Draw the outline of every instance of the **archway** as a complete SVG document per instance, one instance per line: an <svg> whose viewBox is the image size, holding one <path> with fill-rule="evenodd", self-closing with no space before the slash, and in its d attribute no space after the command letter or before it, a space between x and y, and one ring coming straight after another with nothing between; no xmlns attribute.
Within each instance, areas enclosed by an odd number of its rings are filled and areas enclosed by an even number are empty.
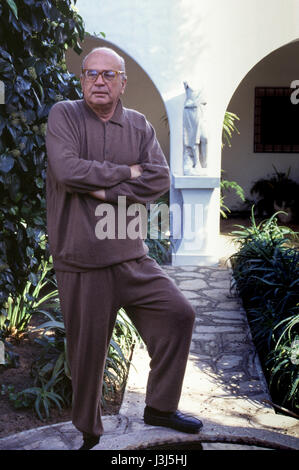
<svg viewBox="0 0 299 470"><path fill-rule="evenodd" d="M237 123L240 135L234 134L232 138L232 147L224 146L222 153L222 168L226 173L227 179L236 181L244 188L246 196L250 196L250 189L252 182L256 179L264 176L268 171L271 172L273 163L280 171L286 171L291 165L293 178L299 181L299 159L297 153L288 154L280 153L255 153L253 148L254 126L254 95L255 87L263 86L266 87L289 87L292 81L299 78L299 65L297 60L299 49L299 40L290 43L274 51L259 62L252 68L244 78L235 91L228 105L227 110L236 113L241 120ZM232 209L239 207L239 200L233 195L228 195L227 200Z"/></svg>
<svg viewBox="0 0 299 470"><path fill-rule="evenodd" d="M299 183L299 162L298 153L276 152L257 152L254 148L255 87L289 87L294 80L299 79L299 65L297 60L299 49L299 41L297 39L273 51L256 64L246 75L236 89L228 105L227 110L237 114L240 120L236 122L240 134L234 133L231 142L231 147L225 146L222 151L222 163L221 167L224 171L223 176L230 181L236 181L244 190L246 199L253 200L250 191L254 182L262 178L267 178L274 173L273 164L278 172L287 173L290 168L290 177ZM233 191L226 194L225 203L236 215L246 207ZM277 116L277 120L284 117ZM225 220L222 228L226 225Z"/></svg>

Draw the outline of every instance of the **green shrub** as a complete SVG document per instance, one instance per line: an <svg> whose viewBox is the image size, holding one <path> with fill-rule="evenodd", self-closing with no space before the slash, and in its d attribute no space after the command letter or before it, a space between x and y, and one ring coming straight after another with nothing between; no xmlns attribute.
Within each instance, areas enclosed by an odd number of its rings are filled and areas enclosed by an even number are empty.
<svg viewBox="0 0 299 470"><path fill-rule="evenodd" d="M227 214L231 212L229 208L224 204L225 196L225 192L228 190L234 190L236 194L244 203L245 199L244 189L235 181L229 181L221 177L220 186L220 214L222 218L227 218ZM226 111L224 117L222 133L222 148L226 145L231 146L231 142L232 136L234 132L241 134L236 126L235 120L240 120L238 116L234 113ZM223 170L220 172L223 173Z"/></svg>
<svg viewBox="0 0 299 470"><path fill-rule="evenodd" d="M163 211L160 210L163 205L167 206L169 209L169 192L159 198L154 204L149 212L148 217L147 238L145 239L145 243L149 250L149 256L156 260L160 264L166 263L169 259L172 242L170 239L170 233L168 233L169 225L169 211L167 211L167 221L163 216Z"/></svg>
<svg viewBox="0 0 299 470"><path fill-rule="evenodd" d="M278 395L283 397L282 404L298 412L299 408L299 303L292 309L292 315L278 323L276 329L280 331L280 336L275 345L274 350L270 352L267 362L267 367L269 368L270 382L270 388L274 395Z"/></svg>
<svg viewBox="0 0 299 470"><path fill-rule="evenodd" d="M31 370L34 382L32 386L20 392L11 394L10 398L16 407L34 407L37 415L41 420L47 419L50 415L52 407L70 407L72 403L72 396L71 375L67 358L67 346L64 323L59 306L59 300L57 296L55 309L51 312L43 311L49 320L42 324L37 329L44 329L42 337L35 340L42 348L40 355L33 363ZM132 348L141 338L123 309L119 309L118 314L109 347L105 365L102 395L102 406L106 406L107 400L113 400L117 391L121 391L125 385L130 363Z"/></svg>
<svg viewBox="0 0 299 470"><path fill-rule="evenodd" d="M251 194L257 197L256 207L258 214L265 216L271 216L276 209L288 211L288 213L278 214L278 218L282 220L294 220L298 217L299 195L299 184L293 180L289 178L290 172L290 167L286 173L278 171L274 165L272 165L274 169L273 175L268 178L264 178L260 179L254 183L250 191Z"/></svg>
<svg viewBox="0 0 299 470"><path fill-rule="evenodd" d="M45 205L45 187L46 165L45 133L49 110L54 103L62 99L75 99L82 96L79 81L67 71L64 58L65 50L70 47L80 52L78 41L84 39L84 30L82 18L74 11L70 0L0 0L0 80L5 84L5 104L0 106L0 301L0 308L5 316L5 305L9 296L21 296L29 279L37 275L42 258L47 257L45 253L47 241L45 231L46 224Z"/></svg>
<svg viewBox="0 0 299 470"><path fill-rule="evenodd" d="M231 210L224 204L225 197L224 193L231 190L235 191L236 195L244 202L245 202L245 196L243 188L236 182L234 181L229 181L225 179L221 178L220 185L220 214L223 218L227 218L227 214L231 212Z"/></svg>
<svg viewBox="0 0 299 470"><path fill-rule="evenodd" d="M290 228L279 226L277 222L276 213L270 218L257 224L254 217L253 209L252 207L251 226L247 227L235 225L242 230L236 230L231 233L239 244L239 250L230 258L233 269L234 277L236 286L246 306L247 299L251 305L260 305L261 300L268 300L269 296L271 301L274 292L277 301L287 294L287 299L296 293L298 284L298 253L294 248L290 247L290 238L297 236Z"/></svg>
<svg viewBox="0 0 299 470"><path fill-rule="evenodd" d="M38 313L48 306L48 301L57 296L57 288L55 288L46 293L42 290L50 286L51 280L48 276L49 273L52 269L52 265L51 261L42 260L37 274L31 273L30 278L27 282L23 291L21 294L11 294L4 305L4 307L0 313L0 329L5 336L14 335L18 335L26 330L34 313Z"/></svg>
<svg viewBox="0 0 299 470"><path fill-rule="evenodd" d="M299 336L299 251L291 245L298 235L289 228L278 226L276 213L269 219L256 224L252 207L251 227L238 226L239 230L232 232L240 244L239 251L231 257L234 282L246 310L254 340L261 359L271 392L276 399L295 410L299 407L299 360L294 359L294 347L292 346Z"/></svg>
<svg viewBox="0 0 299 470"><path fill-rule="evenodd" d="M230 148L231 146L231 142L232 136L234 132L237 132L237 134L241 134L240 133L237 127L236 128L235 120L240 120L240 118L234 113L227 111L226 111L224 116L222 134L222 147L227 144Z"/></svg>

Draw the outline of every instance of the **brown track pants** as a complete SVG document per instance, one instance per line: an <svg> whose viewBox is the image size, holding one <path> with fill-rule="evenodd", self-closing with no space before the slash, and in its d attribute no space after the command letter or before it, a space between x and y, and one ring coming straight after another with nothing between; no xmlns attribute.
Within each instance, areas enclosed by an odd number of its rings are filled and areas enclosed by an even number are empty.
<svg viewBox="0 0 299 470"><path fill-rule="evenodd" d="M145 343L151 360L146 393L146 404L161 411L176 411L179 402L190 345L195 314L191 305L175 284L152 258L146 255L138 259L86 272L56 272L59 293L66 330L69 363L71 369L73 393L72 422L78 430L95 435L103 434L100 405L103 373L107 352L118 310L122 306L137 328Z"/></svg>

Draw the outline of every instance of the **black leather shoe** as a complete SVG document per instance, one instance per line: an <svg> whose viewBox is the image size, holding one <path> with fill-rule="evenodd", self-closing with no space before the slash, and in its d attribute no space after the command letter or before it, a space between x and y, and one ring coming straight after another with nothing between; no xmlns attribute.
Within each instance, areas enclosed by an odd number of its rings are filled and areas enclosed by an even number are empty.
<svg viewBox="0 0 299 470"><path fill-rule="evenodd" d="M84 433L83 434L83 445L77 450L89 450L99 443L100 439L100 436L95 436L90 434Z"/></svg>
<svg viewBox="0 0 299 470"><path fill-rule="evenodd" d="M199 432L203 425L201 421L193 416L185 415L179 411L168 413L164 412L160 412L152 408L146 406L144 413L144 423L155 426L162 426L171 428L182 432L189 433L195 433Z"/></svg>

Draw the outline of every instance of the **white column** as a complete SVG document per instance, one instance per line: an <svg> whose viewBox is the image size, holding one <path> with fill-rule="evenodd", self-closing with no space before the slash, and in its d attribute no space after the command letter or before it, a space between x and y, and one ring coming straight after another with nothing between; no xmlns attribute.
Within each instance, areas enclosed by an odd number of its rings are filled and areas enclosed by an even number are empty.
<svg viewBox="0 0 299 470"><path fill-rule="evenodd" d="M180 228L182 229L180 245L172 255L172 264L177 266L180 265L204 265L209 266L217 265L219 260L219 253L217 248L217 244L219 232L219 190L220 178L208 176L189 176L173 175L173 187L181 192L181 211L182 223L173 216L172 225L172 231L173 235L180 234ZM176 225L181 223L181 228Z"/></svg>

